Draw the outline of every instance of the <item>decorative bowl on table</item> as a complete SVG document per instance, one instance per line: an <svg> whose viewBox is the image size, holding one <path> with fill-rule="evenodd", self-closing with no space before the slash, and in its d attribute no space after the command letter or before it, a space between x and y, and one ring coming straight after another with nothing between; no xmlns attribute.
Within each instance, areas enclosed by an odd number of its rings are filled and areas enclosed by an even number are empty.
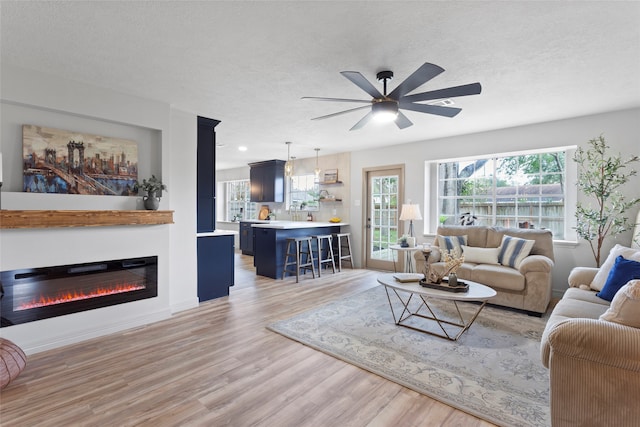
<svg viewBox="0 0 640 427"><path fill-rule="evenodd" d="M334 223L339 223L341 222L341 218L337 217L333 217L329 219L329 222Z"/></svg>

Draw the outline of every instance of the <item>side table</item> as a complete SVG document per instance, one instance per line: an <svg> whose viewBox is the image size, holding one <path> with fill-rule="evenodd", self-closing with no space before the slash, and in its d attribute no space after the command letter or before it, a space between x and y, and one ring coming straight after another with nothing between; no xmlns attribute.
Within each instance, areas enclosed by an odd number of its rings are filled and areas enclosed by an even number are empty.
<svg viewBox="0 0 640 427"><path fill-rule="evenodd" d="M422 251L423 249L422 245L417 245L413 247L403 247L399 245L390 245L388 248L398 253L399 257L401 252L405 254L404 272L411 273L415 273L415 270L413 260L413 254L418 251ZM394 272L398 272L396 265L396 256L395 253L393 258L394 266Z"/></svg>

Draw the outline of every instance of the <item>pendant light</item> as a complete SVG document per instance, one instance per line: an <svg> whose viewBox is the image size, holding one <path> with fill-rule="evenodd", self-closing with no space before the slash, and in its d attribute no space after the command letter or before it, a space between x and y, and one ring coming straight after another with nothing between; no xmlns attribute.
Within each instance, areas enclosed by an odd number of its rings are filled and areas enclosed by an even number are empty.
<svg viewBox="0 0 640 427"><path fill-rule="evenodd" d="M291 142L288 141L284 143L287 145L287 152L288 152L287 156L287 160L285 164L285 176L289 177L293 176L293 163L290 156L290 148Z"/></svg>
<svg viewBox="0 0 640 427"><path fill-rule="evenodd" d="M319 180L321 170L319 167L318 160L318 156L320 149L321 148L316 148L314 149L316 152L316 166L314 170L315 178L317 180Z"/></svg>

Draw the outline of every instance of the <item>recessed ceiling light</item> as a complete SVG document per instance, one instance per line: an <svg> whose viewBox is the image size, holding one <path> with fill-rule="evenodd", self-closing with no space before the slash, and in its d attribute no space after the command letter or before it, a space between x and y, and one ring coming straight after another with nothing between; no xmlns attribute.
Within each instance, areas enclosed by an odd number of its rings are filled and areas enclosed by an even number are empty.
<svg viewBox="0 0 640 427"><path fill-rule="evenodd" d="M240 146L239 145L238 150L243 152L246 151L247 151L247 147L245 146Z"/></svg>

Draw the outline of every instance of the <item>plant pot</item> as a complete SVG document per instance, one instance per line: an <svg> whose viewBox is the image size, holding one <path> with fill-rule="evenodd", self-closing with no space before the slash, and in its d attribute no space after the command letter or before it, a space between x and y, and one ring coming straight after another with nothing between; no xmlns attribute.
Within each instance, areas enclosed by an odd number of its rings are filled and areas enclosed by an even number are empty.
<svg viewBox="0 0 640 427"><path fill-rule="evenodd" d="M160 197L156 197L155 192L149 192L148 195L143 197L143 198L145 209L150 210L158 210L160 201Z"/></svg>

